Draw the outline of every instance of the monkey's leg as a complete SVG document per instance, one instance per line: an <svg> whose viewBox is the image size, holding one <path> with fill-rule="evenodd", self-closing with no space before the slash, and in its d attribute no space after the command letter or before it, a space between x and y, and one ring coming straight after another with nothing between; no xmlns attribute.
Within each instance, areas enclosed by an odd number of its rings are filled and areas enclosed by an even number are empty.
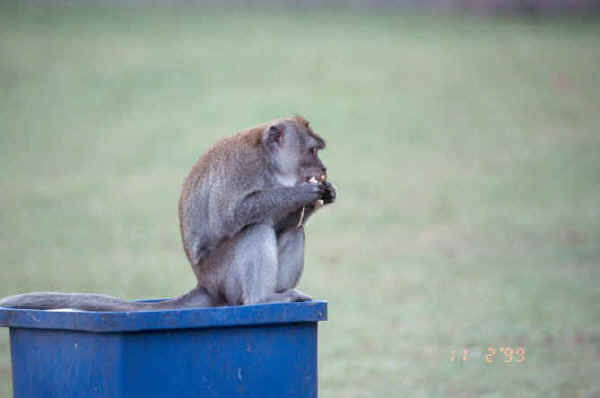
<svg viewBox="0 0 600 398"><path fill-rule="evenodd" d="M212 265L217 269L221 268L226 270L223 280L223 295L229 305L250 304L261 302L276 291L277 275L277 247L275 233L272 226L265 224L255 224L246 227L226 243L224 253L215 253L223 265Z"/></svg>
<svg viewBox="0 0 600 398"><path fill-rule="evenodd" d="M301 276L304 265L304 254L305 236L304 229L294 227L286 230L278 234L277 238L278 252L278 260L279 266L277 288L277 292L287 292L287 294L294 296L294 301L307 301L312 298L295 288Z"/></svg>
<svg viewBox="0 0 600 398"><path fill-rule="evenodd" d="M229 305L247 304L254 304L263 302L282 301L298 301L298 294L294 291L277 292L278 274L278 252L276 235L273 226L265 224L255 224L245 228L228 243L228 254L219 257L225 262L226 276L223 280L223 295Z"/></svg>

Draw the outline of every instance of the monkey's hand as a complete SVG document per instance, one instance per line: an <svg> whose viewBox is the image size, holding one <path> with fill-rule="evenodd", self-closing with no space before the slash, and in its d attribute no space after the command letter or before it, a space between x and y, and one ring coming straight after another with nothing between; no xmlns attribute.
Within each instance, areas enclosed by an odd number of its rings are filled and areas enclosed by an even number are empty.
<svg viewBox="0 0 600 398"><path fill-rule="evenodd" d="M321 183L316 184L310 183L301 183L295 187L298 201L301 206L309 206L318 200L323 198L327 193L327 188L325 184Z"/></svg>
<svg viewBox="0 0 600 398"><path fill-rule="evenodd" d="M323 200L323 204L329 204L334 202L337 194L334 186L331 182L324 181L319 184L323 186L323 190L320 199Z"/></svg>

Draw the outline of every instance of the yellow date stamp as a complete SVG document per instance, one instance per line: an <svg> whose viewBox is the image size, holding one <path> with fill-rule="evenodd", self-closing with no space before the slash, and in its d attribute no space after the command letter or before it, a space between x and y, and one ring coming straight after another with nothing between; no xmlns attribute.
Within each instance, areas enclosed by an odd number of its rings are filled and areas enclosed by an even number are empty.
<svg viewBox="0 0 600 398"><path fill-rule="evenodd" d="M481 350L477 349L469 349L465 348L461 350L452 350L450 354L450 362L459 361L467 361L474 358L479 358L483 357L483 361L488 364L491 364L497 362L502 362L507 364L516 363L523 363L526 359L526 352L524 347L512 347L508 346L500 347L490 346L485 353L482 354Z"/></svg>

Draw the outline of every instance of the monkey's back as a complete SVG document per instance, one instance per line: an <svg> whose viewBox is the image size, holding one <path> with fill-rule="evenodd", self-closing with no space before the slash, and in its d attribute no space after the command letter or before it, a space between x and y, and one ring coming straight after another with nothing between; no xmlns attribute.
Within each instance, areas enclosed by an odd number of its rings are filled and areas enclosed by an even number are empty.
<svg viewBox="0 0 600 398"><path fill-rule="evenodd" d="M262 139L262 132L269 123L263 124L241 131L234 135L220 140L199 157L184 182L179 202L179 213L180 229L185 253L192 266L198 266L202 259L226 239L238 232L240 228L235 222L235 209L240 200L264 186L264 171L267 166Z"/></svg>

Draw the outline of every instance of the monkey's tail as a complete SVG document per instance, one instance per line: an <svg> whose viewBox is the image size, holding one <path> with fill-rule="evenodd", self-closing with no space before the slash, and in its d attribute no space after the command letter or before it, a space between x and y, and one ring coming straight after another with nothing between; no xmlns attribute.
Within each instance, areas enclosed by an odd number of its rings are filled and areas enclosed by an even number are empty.
<svg viewBox="0 0 600 398"><path fill-rule="evenodd" d="M127 311L148 309L152 309L152 303L129 302L105 295L97 294L71 293L39 292L10 296L0 300L0 307L16 308L21 309L37 309L41 310L56 309L74 309L90 311Z"/></svg>
<svg viewBox="0 0 600 398"><path fill-rule="evenodd" d="M150 302L128 301L105 295L99 294L73 293L39 292L15 295L0 299L0 307L14 308L19 309L36 309L40 310L59 309L72 309L90 311L144 311L158 309L162 309L192 307L201 307L210 306L211 302L204 289L196 288L191 291L177 298L154 302Z"/></svg>

